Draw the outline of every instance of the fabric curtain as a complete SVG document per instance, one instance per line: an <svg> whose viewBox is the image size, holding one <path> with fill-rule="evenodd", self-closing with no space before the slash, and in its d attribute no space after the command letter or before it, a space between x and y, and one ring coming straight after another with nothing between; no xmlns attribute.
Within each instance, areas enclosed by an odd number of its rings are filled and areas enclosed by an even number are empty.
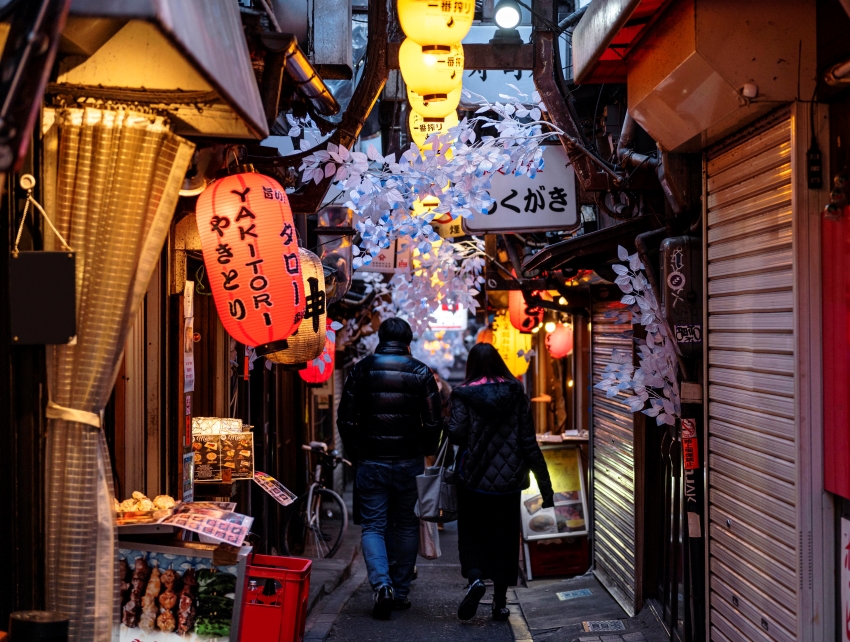
<svg viewBox="0 0 850 642"><path fill-rule="evenodd" d="M47 513L47 607L70 617L70 640L104 642L117 637L118 615L117 551L112 502L113 494L111 467L100 418L115 382L126 336L142 301L169 229L182 180L190 162L194 145L172 134L163 118L132 111L85 108L48 111L45 116L45 203L54 223L76 254L77 336L74 345L51 346L48 352Z"/></svg>

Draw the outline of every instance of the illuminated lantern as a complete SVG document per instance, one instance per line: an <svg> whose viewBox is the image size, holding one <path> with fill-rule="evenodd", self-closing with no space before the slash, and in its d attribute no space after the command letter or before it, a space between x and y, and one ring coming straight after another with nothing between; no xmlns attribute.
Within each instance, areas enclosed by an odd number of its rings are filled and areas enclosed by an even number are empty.
<svg viewBox="0 0 850 642"><path fill-rule="evenodd" d="M422 96L407 87L407 97L412 111L424 117L431 118L443 118L448 116L456 110L459 105L462 94L462 86L459 86L448 93L445 99L426 101Z"/></svg>
<svg viewBox="0 0 850 642"><path fill-rule="evenodd" d="M464 67L463 62L463 49L460 43L449 45L420 45L408 37L402 43L399 49L399 65L404 80L408 87L421 96L424 101L447 101L449 93L461 84Z"/></svg>
<svg viewBox="0 0 850 642"><path fill-rule="evenodd" d="M272 178L255 172L251 165L241 165L230 169L231 173L212 182L197 199L196 220L203 251L204 262L217 310L226 332L238 342L253 346L284 340L297 330L304 310L301 266L292 214L284 188Z"/></svg>
<svg viewBox="0 0 850 642"><path fill-rule="evenodd" d="M325 347L326 335L326 310L327 300L325 288L324 271L321 261L314 253L299 247L303 281L302 289L304 301L303 319L299 328L294 334L284 341L257 346L256 353L275 363L286 365L304 364L318 357Z"/></svg>
<svg viewBox="0 0 850 642"><path fill-rule="evenodd" d="M411 137L420 149L426 149L431 147L431 144L426 145L426 141L428 137L434 134L442 134L447 132L450 128L458 126L459 120L456 112L454 111L444 118L431 118L425 117L411 110L409 117L409 128Z"/></svg>
<svg viewBox="0 0 850 642"><path fill-rule="evenodd" d="M573 330L572 326L559 323L552 332L547 335L546 340L546 346L550 354L553 359L559 359L567 356L573 352Z"/></svg>
<svg viewBox="0 0 850 642"><path fill-rule="evenodd" d="M528 305L523 296L522 291L518 290L511 290L509 293L509 316L511 324L522 333L531 333L533 329L539 325L543 317L543 309Z"/></svg>
<svg viewBox="0 0 850 642"><path fill-rule="evenodd" d="M527 371L529 364L525 357L520 355L519 352L526 354L530 351L532 342L531 335L521 333L511 325L507 311L503 310L497 314L493 323L493 344L502 357L511 373L518 378Z"/></svg>
<svg viewBox="0 0 850 642"><path fill-rule="evenodd" d="M440 201L438 197L429 194L422 199L416 199L413 204L413 216L418 217L423 216L440 206ZM439 223L447 223L454 219L450 213L444 213L438 214L432 219L432 222ZM443 191L448 188L449 184L447 183Z"/></svg>
<svg viewBox="0 0 850 642"><path fill-rule="evenodd" d="M444 0L439 2L432 0L398 0L397 4L399 21L403 31L411 39L421 44L440 44L449 45L462 41L470 30L474 16L475 4L473 0Z"/></svg>
<svg viewBox="0 0 850 642"><path fill-rule="evenodd" d="M336 333L333 326L342 327L342 325L327 319L326 330L326 340L324 349L321 355L311 361L304 370L299 370L299 375L307 384L322 384L330 378L334 371L335 353L335 339Z"/></svg>
<svg viewBox="0 0 850 642"><path fill-rule="evenodd" d="M488 326L479 330L479 331L476 337L476 343L486 343L493 344L493 332L492 327Z"/></svg>

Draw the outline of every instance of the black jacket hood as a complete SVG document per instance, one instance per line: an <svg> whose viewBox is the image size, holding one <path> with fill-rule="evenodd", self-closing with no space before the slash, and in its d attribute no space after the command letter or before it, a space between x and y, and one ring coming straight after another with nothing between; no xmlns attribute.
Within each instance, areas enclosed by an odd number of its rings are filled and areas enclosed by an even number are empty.
<svg viewBox="0 0 850 642"><path fill-rule="evenodd" d="M526 395L519 381L506 381L467 386L460 386L452 391L473 409L477 414L488 417L503 416L510 413L518 403L521 396Z"/></svg>

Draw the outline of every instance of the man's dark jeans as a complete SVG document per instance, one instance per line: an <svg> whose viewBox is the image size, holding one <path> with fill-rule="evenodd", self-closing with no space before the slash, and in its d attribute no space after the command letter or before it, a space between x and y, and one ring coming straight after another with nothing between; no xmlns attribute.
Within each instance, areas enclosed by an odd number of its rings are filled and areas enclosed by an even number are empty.
<svg viewBox="0 0 850 642"><path fill-rule="evenodd" d="M358 466L356 482L361 504L362 547L371 586L376 589L383 585L392 586L396 597L403 598L408 596L419 544L419 521L413 511L418 497L415 477L425 471L422 457L418 459L361 461ZM395 562L390 570L390 556Z"/></svg>

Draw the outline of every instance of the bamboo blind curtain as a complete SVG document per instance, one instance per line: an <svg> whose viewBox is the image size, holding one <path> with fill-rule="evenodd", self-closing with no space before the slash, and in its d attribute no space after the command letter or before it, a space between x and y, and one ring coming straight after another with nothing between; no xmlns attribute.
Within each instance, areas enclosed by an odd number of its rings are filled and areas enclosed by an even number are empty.
<svg viewBox="0 0 850 642"><path fill-rule="evenodd" d="M181 183L195 146L171 133L164 119L132 111L85 108L47 111L45 121L45 202L57 228L77 254L77 344L52 346L48 353L47 507L47 607L71 617L70 640L103 642L117 638L117 552L112 503L113 492L110 460L99 420L116 378L124 343L158 260L175 208Z"/></svg>

